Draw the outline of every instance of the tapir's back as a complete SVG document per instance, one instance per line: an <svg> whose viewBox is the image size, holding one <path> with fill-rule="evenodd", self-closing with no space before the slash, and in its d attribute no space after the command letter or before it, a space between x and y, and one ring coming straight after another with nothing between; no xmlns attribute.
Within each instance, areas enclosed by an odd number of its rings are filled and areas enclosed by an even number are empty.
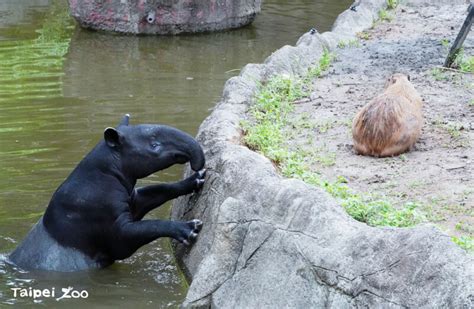
<svg viewBox="0 0 474 309"><path fill-rule="evenodd" d="M106 266L98 263L83 253L76 249L60 245L56 240L51 237L44 227L43 222L43 218L41 218L18 247L10 254L9 259L18 266L27 269L35 269L61 271L65 271L69 272L94 268L98 268Z"/></svg>

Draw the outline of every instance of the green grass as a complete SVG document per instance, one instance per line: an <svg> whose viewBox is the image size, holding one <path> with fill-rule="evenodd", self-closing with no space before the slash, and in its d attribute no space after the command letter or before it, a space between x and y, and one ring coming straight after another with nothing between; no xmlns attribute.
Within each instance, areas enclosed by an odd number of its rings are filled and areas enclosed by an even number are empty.
<svg viewBox="0 0 474 309"><path fill-rule="evenodd" d="M378 14L379 20L381 21L385 21L389 22L392 21L393 17L393 16L389 14L387 10L383 9L381 9Z"/></svg>
<svg viewBox="0 0 474 309"><path fill-rule="evenodd" d="M390 9L395 9L397 7L398 3L398 1L396 0L387 0L387 8Z"/></svg>
<svg viewBox="0 0 474 309"><path fill-rule="evenodd" d="M446 76L446 75L444 71L440 68L434 68L431 70L431 74L433 78L437 81L445 81L450 79Z"/></svg>
<svg viewBox="0 0 474 309"><path fill-rule="evenodd" d="M402 227L411 226L423 220L422 216L417 212L418 205L414 203L408 203L400 208L395 208L388 200L369 194L359 194L348 187L347 180L341 177L336 182L331 182L322 178L317 172L310 172L306 162L308 155L300 150L291 150L284 144L288 137L285 127L290 125L288 114L293 110L292 102L308 95L307 87L314 77L318 77L329 68L334 56L325 52L315 67L311 68L306 76L300 77L278 76L271 79L265 84L261 86L255 98L255 104L249 111L253 121L241 123L245 134L244 141L250 148L259 152L271 159L280 169L281 173L287 177L300 179L308 183L322 188L338 200L350 215L357 220L373 226L393 226ZM332 166L335 162L335 154L329 153L323 154L317 153L313 155L313 159L324 166Z"/></svg>
<svg viewBox="0 0 474 309"><path fill-rule="evenodd" d="M368 32L364 31L356 33L356 36L360 39L365 40L369 40L370 38L370 34Z"/></svg>
<svg viewBox="0 0 474 309"><path fill-rule="evenodd" d="M466 236L454 237L454 236L451 238L454 243L455 243L465 250L471 253L474 253L474 238L471 236Z"/></svg>
<svg viewBox="0 0 474 309"><path fill-rule="evenodd" d="M352 47L356 48L360 47L360 43L359 40L355 39L351 39L353 40L348 40L346 41L342 40L338 42L337 47L341 49L343 49L347 47Z"/></svg>
<svg viewBox="0 0 474 309"><path fill-rule="evenodd" d="M454 139L456 139L460 137L462 133L461 131L463 127L464 126L460 123L450 123L444 126L449 135Z"/></svg>
<svg viewBox="0 0 474 309"><path fill-rule="evenodd" d="M323 72L327 71L330 66L330 65L335 59L335 54L331 53L327 50L324 50L324 51L321 57L318 62L318 64L310 68L307 73L303 78L299 78L303 81L303 83L307 85L315 79L321 77Z"/></svg>
<svg viewBox="0 0 474 309"><path fill-rule="evenodd" d="M445 38L446 39L442 39L441 42L442 46L447 50L449 49L449 40Z"/></svg>
<svg viewBox="0 0 474 309"><path fill-rule="evenodd" d="M474 73L474 56L465 56L463 50L461 50L458 54L454 62L455 67L457 67L461 72L466 73Z"/></svg>

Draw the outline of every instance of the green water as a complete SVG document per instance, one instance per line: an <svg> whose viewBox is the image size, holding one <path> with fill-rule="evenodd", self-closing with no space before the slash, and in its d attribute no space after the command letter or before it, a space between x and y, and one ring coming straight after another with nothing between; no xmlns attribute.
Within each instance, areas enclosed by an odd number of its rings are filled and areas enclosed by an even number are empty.
<svg viewBox="0 0 474 309"><path fill-rule="evenodd" d="M61 1L39 0L1 0L0 5L0 253L7 254L17 245L44 211L53 192L77 163L99 140L105 127L115 125L123 113L131 113L133 123L163 123L177 127L194 135L202 121L218 101L226 80L239 73L239 69L248 62L260 63L273 51L285 44L294 44L302 33L315 26L321 32L328 30L337 14L350 5L351 1L286 1L272 0L264 1L262 12L251 26L233 31L193 36L165 37L140 37L111 35L79 29L64 13L65 3ZM132 257L104 270L67 274L32 272L22 272L11 267L0 258L0 304L31 305L82 308L94 304L94 308L141 307L176 307L185 296L185 285L173 261L168 241L163 239L144 247ZM69 286L90 292L87 300L22 299L13 297L12 287L54 288L58 290ZM140 183L147 184L162 181L168 182L178 180L183 168L178 166L156 174ZM154 211L150 217L168 217L168 205Z"/></svg>

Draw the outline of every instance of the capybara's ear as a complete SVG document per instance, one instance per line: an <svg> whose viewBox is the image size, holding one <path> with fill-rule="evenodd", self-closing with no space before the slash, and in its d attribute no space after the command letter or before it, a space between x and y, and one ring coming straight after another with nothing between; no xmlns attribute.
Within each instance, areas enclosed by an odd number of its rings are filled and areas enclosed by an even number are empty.
<svg viewBox="0 0 474 309"><path fill-rule="evenodd" d="M121 135L115 128L109 127L105 129L104 134L104 139L109 147L115 148L116 147L122 144L122 139Z"/></svg>

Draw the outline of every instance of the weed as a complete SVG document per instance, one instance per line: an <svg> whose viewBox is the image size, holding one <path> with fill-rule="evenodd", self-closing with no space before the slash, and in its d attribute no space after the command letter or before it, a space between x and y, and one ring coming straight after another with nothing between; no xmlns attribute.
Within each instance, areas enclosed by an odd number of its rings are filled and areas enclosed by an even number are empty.
<svg viewBox="0 0 474 309"><path fill-rule="evenodd" d="M444 71L442 69L438 68L434 68L431 70L431 74L436 81L440 81L444 80L445 81L449 79L446 75Z"/></svg>
<svg viewBox="0 0 474 309"><path fill-rule="evenodd" d="M381 9L378 14L379 20L381 21L385 21L389 22L392 21L393 17L385 9Z"/></svg>
<svg viewBox="0 0 474 309"><path fill-rule="evenodd" d="M470 106L474 106L474 99L471 99L469 103L468 101L468 105Z"/></svg>
<svg viewBox="0 0 474 309"><path fill-rule="evenodd" d="M387 0L387 8L390 9L395 9L397 7L398 3L398 1L396 0Z"/></svg>
<svg viewBox="0 0 474 309"><path fill-rule="evenodd" d="M336 161L336 154L332 152L330 153L326 153L318 154L313 156L314 160L319 163L323 166L328 167L335 165Z"/></svg>
<svg viewBox="0 0 474 309"><path fill-rule="evenodd" d="M353 47L357 48L360 47L360 43L357 39L353 39L351 40L345 41L343 40L339 41L337 45L338 48L343 49L347 47Z"/></svg>
<svg viewBox="0 0 474 309"><path fill-rule="evenodd" d="M455 123L449 123L444 125L444 128L453 139L457 139L461 137L462 132L461 132L464 128L463 124L458 122L453 122Z"/></svg>
<svg viewBox="0 0 474 309"><path fill-rule="evenodd" d="M454 236L451 238L454 243L455 243L465 250L469 252L474 253L474 238L471 236L464 236L456 237Z"/></svg>
<svg viewBox="0 0 474 309"><path fill-rule="evenodd" d="M465 222L461 221L457 223L455 227L456 230L472 234L474 234L474 226L471 225Z"/></svg>
<svg viewBox="0 0 474 309"><path fill-rule="evenodd" d="M319 133L325 133L329 131L329 130L335 126L336 122L329 120L324 120L326 121L322 121L314 125L318 129Z"/></svg>
<svg viewBox="0 0 474 309"><path fill-rule="evenodd" d="M408 186L413 189L419 188L424 186L425 184L425 182L421 180L418 180L410 182Z"/></svg>
<svg viewBox="0 0 474 309"><path fill-rule="evenodd" d="M458 57L455 62L459 68L460 71L464 73L474 73L474 56L469 56L471 57L464 57L460 58Z"/></svg>
<svg viewBox="0 0 474 309"><path fill-rule="evenodd" d="M449 40L447 39L442 39L441 42L442 46L446 48L447 50L449 47Z"/></svg>
<svg viewBox="0 0 474 309"><path fill-rule="evenodd" d="M312 67L308 70L308 72L304 78L303 76L303 81L307 84L315 78L317 78L321 77L322 73L326 71L335 58L335 54L332 53L325 49L321 57L318 62L318 64Z"/></svg>
<svg viewBox="0 0 474 309"><path fill-rule="evenodd" d="M356 36L360 39L364 40L368 40L370 39L370 35L369 32L365 31L360 32L356 33Z"/></svg>

